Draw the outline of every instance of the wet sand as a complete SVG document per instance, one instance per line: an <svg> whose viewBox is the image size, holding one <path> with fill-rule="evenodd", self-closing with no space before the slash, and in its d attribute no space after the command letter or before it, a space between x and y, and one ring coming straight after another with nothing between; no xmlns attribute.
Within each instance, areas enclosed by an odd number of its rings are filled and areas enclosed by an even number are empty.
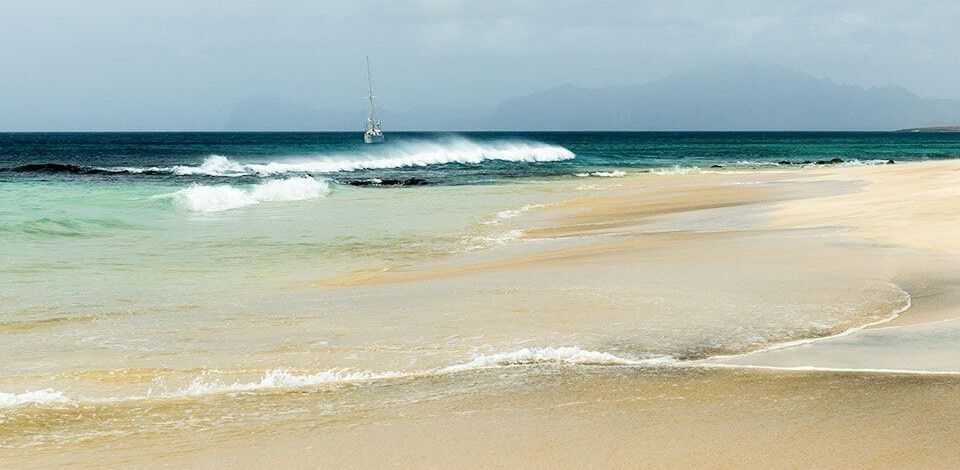
<svg viewBox="0 0 960 470"><path fill-rule="evenodd" d="M332 468L584 468L768 467L955 468L960 461L956 423L960 416L957 400L960 384L958 377L921 377L913 375L671 369L644 370L609 368L543 370L536 378L511 368L451 378L458 384L435 383L436 388L472 386L467 391L395 406L388 397L411 393L410 384L393 384L384 401L365 401L360 390L345 390L356 407L350 414L331 418L320 413L213 427L196 424L174 431L141 434L137 439L108 437L59 448L29 448L6 452L5 461L10 467L161 468ZM254 406L252 397L221 397L205 405L222 411ZM204 413L203 405L165 410L171 419ZM257 399L302 406L307 397L268 396Z"/></svg>
<svg viewBox="0 0 960 470"><path fill-rule="evenodd" d="M850 336L822 341L800 347L768 352L717 362L740 365L788 368L816 368L838 370L904 371L917 373L960 372L960 354L955 346L960 342L960 214L960 165L956 161L900 165L895 171L885 166L864 167L816 174L818 180L838 180L856 178L866 183L860 190L832 196L785 203L772 212L772 226L794 228L836 226L848 231L851 237L865 239L876 245L875 255L887 258L896 273L892 280L910 294L912 301L910 309L893 320Z"/></svg>
<svg viewBox="0 0 960 470"><path fill-rule="evenodd" d="M524 363L413 377L112 404L86 404L18 411L0 425L0 462L28 468L64 465L88 467L329 466L364 467L584 467L766 466L953 467L960 463L956 423L960 409L960 358L953 350L960 338L960 297L956 288L960 275L959 162L947 161L860 167L819 167L792 171L662 176L648 174L605 180L582 192L566 181L570 196L496 225L498 233L517 233L515 242L432 261L324 279L287 289L278 306L319 303L342 316L300 316L273 330L274 335L326 336L331 330L370 350L368 354L326 352L340 365L379 370L431 370L469 360L471 354L570 345L650 362L632 366ZM308 350L294 348L286 363L309 367ZM376 324L358 324L355 316L382 309ZM777 349L776 343L817 339L801 346ZM390 328L389 343L377 335ZM654 354L671 356L659 364Z"/></svg>

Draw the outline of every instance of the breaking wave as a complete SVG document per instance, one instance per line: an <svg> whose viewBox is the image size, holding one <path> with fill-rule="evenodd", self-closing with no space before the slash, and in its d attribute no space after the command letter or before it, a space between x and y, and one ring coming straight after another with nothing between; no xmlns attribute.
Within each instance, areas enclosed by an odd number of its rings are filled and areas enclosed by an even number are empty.
<svg viewBox="0 0 960 470"><path fill-rule="evenodd" d="M295 201L313 199L326 196L330 190L326 180L303 176L269 181L246 188L235 187L230 185L219 185L213 186L195 184L173 193L156 196L158 198L171 198L176 206L191 212L216 212L258 204L264 202Z"/></svg>
<svg viewBox="0 0 960 470"><path fill-rule="evenodd" d="M155 167L145 168L120 167L102 170L135 173L168 173L176 175L238 176L268 176L292 173L322 173L326 174L364 170L371 170L451 164L477 165L487 161L520 162L530 163L563 161L574 158L575 154L563 147L539 143L498 141L494 142L478 142L460 138L437 142L402 142L383 147L384 151L318 155L264 163L245 163L236 161L222 155L210 155L199 165L180 165L164 168Z"/></svg>
<svg viewBox="0 0 960 470"><path fill-rule="evenodd" d="M477 165L487 161L533 163L562 161L575 158L575 154L564 147L536 142L514 141L476 141L460 137L432 141L400 141L361 151L295 156L275 156L267 155L249 158L261 162L239 161L224 155L211 154L198 164L184 164L169 166L126 166L98 167L51 162L26 164L14 167L0 167L0 172L58 174L116 174L231 177L250 176L273 176L287 174L322 173L329 174L362 170L377 170L452 164Z"/></svg>
<svg viewBox="0 0 960 470"><path fill-rule="evenodd" d="M235 162L224 156L218 155L210 155L199 166L179 165L172 167L168 171L178 175L198 175L221 176L239 176L254 173L246 165Z"/></svg>

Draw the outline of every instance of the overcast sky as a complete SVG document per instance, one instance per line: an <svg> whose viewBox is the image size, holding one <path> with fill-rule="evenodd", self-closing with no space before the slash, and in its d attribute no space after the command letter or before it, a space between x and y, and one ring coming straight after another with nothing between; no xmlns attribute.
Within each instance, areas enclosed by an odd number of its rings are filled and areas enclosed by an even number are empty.
<svg viewBox="0 0 960 470"><path fill-rule="evenodd" d="M584 2L503 0L464 1L444 0L363 2L212 0L119 1L97 0L0 0L0 129L220 129L234 103L251 96L270 95L321 108L358 109L364 93L362 56L371 56L378 94L386 108L401 112L416 106L457 106L495 105L499 100L566 83L590 87L648 82L687 68L727 61L747 61L782 65L840 82L867 85L899 84L925 97L960 98L960 1L848 1L684 1L596 0Z"/></svg>

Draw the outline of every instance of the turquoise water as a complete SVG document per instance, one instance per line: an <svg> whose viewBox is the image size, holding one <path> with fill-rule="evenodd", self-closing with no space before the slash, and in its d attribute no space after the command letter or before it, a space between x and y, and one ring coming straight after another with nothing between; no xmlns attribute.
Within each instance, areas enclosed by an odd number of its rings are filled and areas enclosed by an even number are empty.
<svg viewBox="0 0 960 470"><path fill-rule="evenodd" d="M850 133L483 133L460 135L411 133L393 134L386 145L364 146L354 133L199 133L37 134L0 134L0 247L3 263L0 273L0 322L17 322L80 315L104 315L204 305L264 290L265 285L295 285L362 269L378 269L424 257L440 256L477 246L486 237L482 223L501 211L518 210L524 200L515 188L549 179L586 179L630 172L699 168L721 171L742 168L770 168L841 157L847 164L960 157L960 134Z"/></svg>
<svg viewBox="0 0 960 470"><path fill-rule="evenodd" d="M185 308L222 302L244 304L243 299L284 286L292 287L360 269L379 269L426 257L439 256L467 248L480 222L504 207L516 205L511 194L491 188L457 190L451 187L403 188L380 191L320 183L330 191L304 200L275 201L213 212L194 212L179 205L168 196L184 189L173 186L81 182L57 180L0 184L0 200L4 201L0 222L0 238L3 244L3 268L0 272L0 323L81 315L110 315Z"/></svg>

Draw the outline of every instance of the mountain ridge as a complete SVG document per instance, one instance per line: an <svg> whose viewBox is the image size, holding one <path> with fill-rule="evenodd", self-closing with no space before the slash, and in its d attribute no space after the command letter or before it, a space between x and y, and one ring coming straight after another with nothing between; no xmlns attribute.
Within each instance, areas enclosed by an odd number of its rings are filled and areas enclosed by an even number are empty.
<svg viewBox="0 0 960 470"><path fill-rule="evenodd" d="M894 85L868 87L841 84L783 67L764 65L726 65L693 69L647 83L590 88L566 84L507 99L492 107L452 107L423 106L401 113L381 110L385 130L538 131L685 131L795 130L804 131L828 130L869 131L951 126L960 123L960 100L922 98L906 88ZM353 130L351 123L360 121L349 113L312 108L278 99L248 98L235 106L227 121L227 128L243 130L297 129Z"/></svg>

